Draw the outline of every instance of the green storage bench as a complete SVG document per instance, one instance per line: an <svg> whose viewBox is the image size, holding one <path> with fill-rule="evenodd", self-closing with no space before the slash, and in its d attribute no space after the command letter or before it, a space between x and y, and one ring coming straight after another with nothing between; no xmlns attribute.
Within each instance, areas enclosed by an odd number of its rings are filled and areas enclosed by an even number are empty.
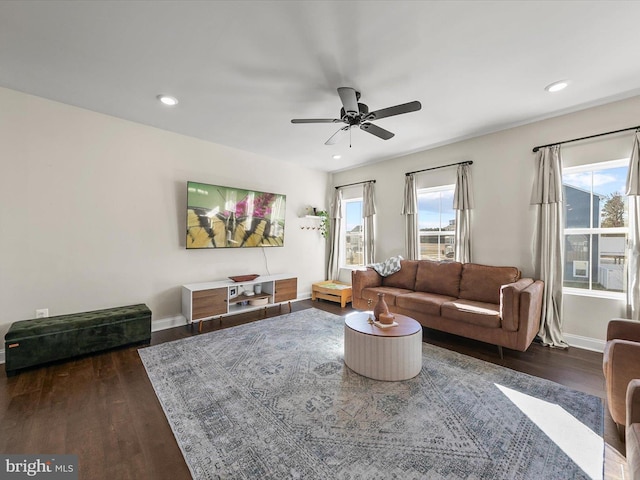
<svg viewBox="0 0 640 480"><path fill-rule="evenodd" d="M149 343L151 338L151 312L145 304L138 304L95 311L13 322L5 336L6 371L8 376L15 374L18 370L50 362L136 343Z"/></svg>

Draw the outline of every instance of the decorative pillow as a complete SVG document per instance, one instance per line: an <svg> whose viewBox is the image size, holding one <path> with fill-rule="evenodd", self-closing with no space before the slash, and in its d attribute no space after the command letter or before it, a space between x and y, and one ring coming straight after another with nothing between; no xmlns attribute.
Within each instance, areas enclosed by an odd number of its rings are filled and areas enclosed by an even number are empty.
<svg viewBox="0 0 640 480"><path fill-rule="evenodd" d="M400 270L401 266L400 261L404 258L398 255L399 256L392 257L388 259L383 262L370 265L369 266L375 270L379 274L383 277L386 277Z"/></svg>

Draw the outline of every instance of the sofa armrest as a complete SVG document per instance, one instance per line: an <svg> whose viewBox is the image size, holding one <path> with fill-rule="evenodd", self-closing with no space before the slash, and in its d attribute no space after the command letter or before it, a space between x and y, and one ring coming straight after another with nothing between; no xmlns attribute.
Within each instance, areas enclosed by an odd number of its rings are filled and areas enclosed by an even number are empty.
<svg viewBox="0 0 640 480"><path fill-rule="evenodd" d="M538 334L540 327L542 312L544 289L544 282L540 280L535 280L532 284L528 286L521 292L520 305L520 324L519 331L526 330L528 336L532 333Z"/></svg>
<svg viewBox="0 0 640 480"><path fill-rule="evenodd" d="M627 427L634 423L640 423L640 378L637 378L630 381L627 388L626 397Z"/></svg>
<svg viewBox="0 0 640 480"><path fill-rule="evenodd" d="M521 293L534 282L532 278L524 278L512 283L501 286L500 299L500 314L502 321L502 329L509 331L517 331L519 327L520 307Z"/></svg>
<svg viewBox="0 0 640 480"><path fill-rule="evenodd" d="M629 384L627 389L626 406L627 410L626 438L626 449L627 471L630 478L640 478L640 429L638 424L640 424L640 379L634 379Z"/></svg>
<svg viewBox="0 0 640 480"><path fill-rule="evenodd" d="M622 319L611 319L607 326L607 341L618 339L640 342L640 322Z"/></svg>
<svg viewBox="0 0 640 480"><path fill-rule="evenodd" d="M631 341L614 339L609 342L605 350L605 357L603 362L605 366L604 374L606 382L606 394L610 412L613 419L618 425L626 425L626 394L629 383L632 379L640 378L640 364L637 362L640 357L640 343Z"/></svg>
<svg viewBox="0 0 640 480"><path fill-rule="evenodd" d="M368 267L366 270L352 270L352 294L353 298L360 299L362 298L362 292L365 288L378 287L382 285L382 277L373 269Z"/></svg>

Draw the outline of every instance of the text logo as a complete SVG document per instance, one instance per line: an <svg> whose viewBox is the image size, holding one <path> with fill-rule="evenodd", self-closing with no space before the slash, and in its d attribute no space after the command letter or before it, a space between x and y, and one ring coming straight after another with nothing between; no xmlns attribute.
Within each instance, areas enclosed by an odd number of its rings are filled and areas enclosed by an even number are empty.
<svg viewBox="0 0 640 480"><path fill-rule="evenodd" d="M78 480L78 455L8 455L0 454L0 479L14 480L25 479L68 480Z"/></svg>

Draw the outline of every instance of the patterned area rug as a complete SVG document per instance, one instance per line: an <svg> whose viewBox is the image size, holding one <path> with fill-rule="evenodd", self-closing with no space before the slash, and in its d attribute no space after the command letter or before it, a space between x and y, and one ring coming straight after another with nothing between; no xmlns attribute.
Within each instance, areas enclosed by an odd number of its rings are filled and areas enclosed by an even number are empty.
<svg viewBox="0 0 640 480"><path fill-rule="evenodd" d="M417 377L403 382L378 382L356 374L343 364L343 318L315 309L310 309L142 349L139 353L194 479L510 479L561 479L602 478L603 446L603 406L600 399L550 382L423 343L423 369Z"/></svg>

